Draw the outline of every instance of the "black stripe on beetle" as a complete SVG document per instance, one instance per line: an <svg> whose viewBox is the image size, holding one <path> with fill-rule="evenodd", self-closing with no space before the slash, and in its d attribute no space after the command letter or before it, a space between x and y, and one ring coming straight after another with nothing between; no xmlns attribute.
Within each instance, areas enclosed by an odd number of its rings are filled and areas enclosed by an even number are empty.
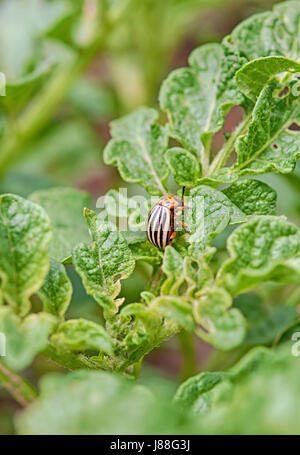
<svg viewBox="0 0 300 455"><path fill-rule="evenodd" d="M176 227L179 223L186 227L184 223L181 220L181 216L184 209L183 201L184 187L183 189L182 199L177 196L169 195L163 197L158 202L149 212L147 223L147 236L149 241L158 248L165 249L167 245L170 245L176 236Z"/></svg>

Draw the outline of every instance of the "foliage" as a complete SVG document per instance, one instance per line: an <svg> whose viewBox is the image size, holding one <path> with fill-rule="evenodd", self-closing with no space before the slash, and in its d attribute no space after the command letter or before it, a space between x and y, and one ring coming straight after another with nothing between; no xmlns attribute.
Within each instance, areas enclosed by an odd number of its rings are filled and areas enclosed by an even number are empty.
<svg viewBox="0 0 300 455"><path fill-rule="evenodd" d="M15 372L28 367L38 353L75 372L47 375L41 381L39 398L16 418L16 429L21 434L127 433L161 432L232 433L297 432L297 362L290 354L290 346L284 343L275 349L257 346L278 344L285 332L299 321L296 306L299 302L300 256L300 229L284 216L277 215L275 189L257 177L268 172L287 174L294 171L299 153L300 92L297 76L300 58L299 33L300 4L294 0L276 5L273 11L256 15L238 25L220 44L206 44L192 51L188 67L174 70L162 84L159 97L161 111L146 107L141 107L111 123L111 139L104 149L104 163L116 166L124 182L139 184L152 196L161 196L171 192L171 176L176 184L188 186L185 219L191 232L184 231L163 251L156 250L146 239L145 232L123 232L108 218L113 207L106 205L98 214L90 209L91 201L87 193L67 187L52 187L33 192L27 198L7 193L0 197L1 288L0 330L7 338L7 354L0 363L0 379L21 403L33 401L23 379L13 380ZM190 378L179 387L172 401L134 381L145 356L170 337L181 332L197 336L218 350L246 354L236 365L222 372L206 371ZM76 7L70 8L71 3L40 2L36 13L41 15L40 27L66 47L70 65L53 83L54 94L71 79L79 48L88 48L92 54L103 45L106 27L111 27L130 2L109 2L106 10L98 9L101 31L94 25L80 24L75 35L73 20L79 16ZM96 322L84 317L70 319L72 289L67 267L74 267L86 292L99 305ZM5 127L0 167L18 153L20 142L25 144L33 124L46 124L38 109L21 114L19 136L10 140L10 128ZM264 293L269 285L286 292L287 305L282 301L269 305L267 312L258 298L255 317L244 301L246 293ZM226 114L236 105L244 109L244 118L231 134L226 134L224 145L215 154L212 144L213 135L223 127ZM109 190L109 195L122 208L121 217L144 228L146 215L133 200ZM126 280L136 276L138 267L145 262L150 281L136 301L125 300ZM36 79L27 75L28 91L32 97L43 79L51 76L59 62L52 63L47 76L35 67ZM24 79L13 88L11 84L3 108L20 110L24 100L17 95L18 86ZM25 63L8 60L7 68L21 76ZM61 38L61 27L70 26L64 42ZM286 418L282 427L281 398L284 402ZM266 337L258 336L270 323L272 328ZM286 396L282 398L282 387L287 381ZM226 242L224 250L218 244L218 238ZM9 16L7 1L1 4ZM44 101L52 101L48 94ZM13 103L14 95L20 102ZM57 415L57 406L63 410ZM34 38L27 45L33 46Z"/></svg>

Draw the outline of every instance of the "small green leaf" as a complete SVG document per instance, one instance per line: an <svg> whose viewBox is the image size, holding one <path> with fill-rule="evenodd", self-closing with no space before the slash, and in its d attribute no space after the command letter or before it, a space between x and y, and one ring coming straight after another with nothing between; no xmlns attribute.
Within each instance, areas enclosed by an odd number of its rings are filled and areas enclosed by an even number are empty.
<svg viewBox="0 0 300 455"><path fill-rule="evenodd" d="M167 275L167 279L164 283L161 289L162 294L167 295L173 295L178 293L178 290L184 280L183 269L183 259L177 251L171 246L167 246L165 251L162 269L165 274Z"/></svg>
<svg viewBox="0 0 300 455"><path fill-rule="evenodd" d="M0 262L1 291L4 299L14 310L17 313L23 316L30 310L30 296L37 291L42 285L49 268L49 261L47 253L47 248L52 236L50 221L45 211L40 206L15 195L8 194L0 196L0 247L1 251Z"/></svg>
<svg viewBox="0 0 300 455"><path fill-rule="evenodd" d="M199 256L197 260L188 256L184 257L184 275L188 288L186 292L187 296L192 298L205 286L210 286L213 281L213 274L204 256Z"/></svg>
<svg viewBox="0 0 300 455"><path fill-rule="evenodd" d="M190 187L194 185L198 178L200 174L200 166L198 161L193 154L184 149L177 147L169 149L166 153L166 159L169 166L173 174L176 183L181 186L185 186Z"/></svg>
<svg viewBox="0 0 300 455"><path fill-rule="evenodd" d="M66 311L67 311L72 295L72 286L70 281L66 273L65 268L63 265L52 260L51 261L50 268L47 276L45 281L43 285L38 292L38 294L41 299L43 303L43 310L56 316L63 318Z"/></svg>
<svg viewBox="0 0 300 455"><path fill-rule="evenodd" d="M132 253L135 260L137 261L139 260L147 262L153 265L159 265L162 261L162 255L159 249L153 246L148 240L144 239L137 239L129 243L129 247Z"/></svg>
<svg viewBox="0 0 300 455"><path fill-rule="evenodd" d="M277 195L275 191L265 183L256 180L242 179L223 190L223 192L241 211L247 215L272 215L276 214L276 205Z"/></svg>
<svg viewBox="0 0 300 455"><path fill-rule="evenodd" d="M289 126L294 122L299 121L300 115L300 95L293 88L295 81L290 81L285 84L275 82L271 83L264 88L257 100L252 116L252 120L247 134L239 138L237 145L237 152L238 158L237 163L233 168L233 172L239 172L240 175L253 175L260 174L272 171L285 173L292 172L295 166L295 160L299 156L300 136L299 132L289 130Z"/></svg>
<svg viewBox="0 0 300 455"><path fill-rule="evenodd" d="M45 209L49 216L52 223L54 233L52 241L49 246L49 254L51 258L61 263L71 257L73 248L80 242L88 240L89 236L87 227L82 216L83 209L91 204L90 196L86 193L72 188L66 188L62 187L38 191L33 193L30 197L32 201L37 203Z"/></svg>
<svg viewBox="0 0 300 455"><path fill-rule="evenodd" d="M230 256L219 271L217 281L229 291L233 296L246 291L256 286L260 283L268 281L283 282L299 282L300 266L300 231L296 226L279 217L271 216L259 216L251 219L246 223L235 230L228 239L227 246Z"/></svg>
<svg viewBox="0 0 300 455"><path fill-rule="evenodd" d="M55 334L51 336L51 341L59 345L72 351L84 351L88 349L95 349L108 354L112 354L112 341L109 335L102 326L91 321L81 318L79 319L69 320L60 324Z"/></svg>
<svg viewBox="0 0 300 455"><path fill-rule="evenodd" d="M206 44L193 51L189 58L189 67L174 70L163 83L160 92L160 107L168 112L170 123L170 135L176 139L187 149L199 157L204 157L204 148L208 144L213 133L217 131L222 127L225 115L231 106L241 103L243 98L236 88L234 77L229 71L224 71L227 64L224 49L221 44ZM236 63L232 62L231 69L235 70L234 65L238 67Z"/></svg>
<svg viewBox="0 0 300 455"><path fill-rule="evenodd" d="M28 316L23 320L14 314L10 308L5 306L0 309L0 332L4 334L6 339L6 356L2 359L8 366L14 370L19 370L23 369L29 365L37 354L43 351L46 347L48 343L48 337L54 328L56 321L52 315L45 313L32 314Z"/></svg>
<svg viewBox="0 0 300 455"><path fill-rule="evenodd" d="M186 299L182 297L163 296L161 297L157 297L152 303L152 307L166 318L170 319L181 327L188 331L194 331L194 323L192 311L192 306L190 302Z"/></svg>
<svg viewBox="0 0 300 455"><path fill-rule="evenodd" d="M232 302L232 298L224 289L212 287L203 291L194 302L193 311L194 317L197 324L196 333L205 341L211 344L221 350L229 350L234 348L241 344L245 336L246 330L246 325L245 320L240 311L235 308L231 308Z"/></svg>
<svg viewBox="0 0 300 455"><path fill-rule="evenodd" d="M159 195L166 193L164 183L169 174L167 165L165 161L164 156L167 147L168 137L164 128L155 122L158 117L158 113L154 109L146 108L139 108L139 109L124 117L111 123L111 134L113 139L108 143L104 151L104 160L106 164L112 164L117 166L122 177L125 181L139 183L145 187L150 194Z"/></svg>
<svg viewBox="0 0 300 455"><path fill-rule="evenodd" d="M261 91L266 84L270 82L273 77L280 73L287 72L300 72L300 64L297 62L287 58L276 56L271 56L253 60L241 68L236 74L237 85L242 92L254 102L255 102Z"/></svg>
<svg viewBox="0 0 300 455"><path fill-rule="evenodd" d="M116 311L118 306L122 301L113 301L119 295L121 287L120 281L129 277L134 270L135 262L127 243L121 234L114 226L104 223L97 219L97 214L87 208L85 211L85 218L88 225L92 241L92 245L82 243L75 247L73 254L73 262L76 270L81 277L86 291L103 307L112 311Z"/></svg>

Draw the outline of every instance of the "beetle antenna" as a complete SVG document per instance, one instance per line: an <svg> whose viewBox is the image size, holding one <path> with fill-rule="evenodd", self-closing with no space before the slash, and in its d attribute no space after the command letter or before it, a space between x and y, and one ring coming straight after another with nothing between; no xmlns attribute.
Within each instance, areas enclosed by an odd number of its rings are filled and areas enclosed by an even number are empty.
<svg viewBox="0 0 300 455"><path fill-rule="evenodd" d="M182 201L182 205L183 204L185 189L187 187L183 186L182 191L182 199L181 197Z"/></svg>

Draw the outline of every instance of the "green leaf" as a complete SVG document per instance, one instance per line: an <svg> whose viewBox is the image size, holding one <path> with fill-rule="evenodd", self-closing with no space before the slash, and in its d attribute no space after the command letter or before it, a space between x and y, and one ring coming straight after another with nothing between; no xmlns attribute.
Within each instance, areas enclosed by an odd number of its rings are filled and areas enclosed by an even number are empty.
<svg viewBox="0 0 300 455"><path fill-rule="evenodd" d="M260 299L254 294L241 294L236 300L234 304L242 313L247 320L247 332L243 344L247 346L263 345L269 345L280 336L299 319L299 317L296 306L285 304L279 306L274 303L272 306L268 301L264 301Z"/></svg>
<svg viewBox="0 0 300 455"><path fill-rule="evenodd" d="M188 150L200 157L204 158L204 148L208 144L213 133L219 130L223 125L225 115L233 105L240 104L243 98L236 88L234 77L230 72L225 70L227 64L224 49L220 44L206 44L193 51L189 58L189 67L174 70L163 83L160 92L160 107L167 111L170 123L169 127L170 135L176 139ZM236 63L232 62L231 69L235 69Z"/></svg>
<svg viewBox="0 0 300 455"><path fill-rule="evenodd" d="M224 230L228 225L242 222L246 220L246 215L222 192L208 186L201 185L194 188L190 191L191 203L190 201L191 209L186 211L185 218L187 224L192 234L187 238L191 245L190 250L190 255L197 257L197 251L202 252L205 246L211 243L215 236Z"/></svg>
<svg viewBox="0 0 300 455"><path fill-rule="evenodd" d="M167 246L164 255L163 265L162 267L163 271L167 276L167 278L163 285L161 289L161 293L165 295L172 295L177 294L180 287L184 280L183 269L183 259L177 251L171 246Z"/></svg>
<svg viewBox="0 0 300 455"><path fill-rule="evenodd" d="M205 394L211 390L226 377L226 373L220 372L203 372L195 376L191 377L182 384L178 388L174 397L174 400L177 405L184 408L190 408L198 402L199 403L201 396Z"/></svg>
<svg viewBox="0 0 300 455"><path fill-rule="evenodd" d="M231 185L222 191L241 211L247 215L272 215L276 214L276 205L277 195L275 191L265 183L256 180L242 179Z"/></svg>
<svg viewBox="0 0 300 455"><path fill-rule="evenodd" d="M300 6L298 0L291 0L274 6L273 12L266 12L252 16L244 21L235 28L230 36L230 40L237 52L246 57L248 61L261 57L274 56L284 56L295 61L299 61L300 54L299 39L300 35L299 30L298 23L300 12Z"/></svg>
<svg viewBox="0 0 300 455"><path fill-rule="evenodd" d="M299 155L300 135L299 133L288 129L291 124L298 121L300 117L300 94L295 92L294 87L295 81L291 81L284 84L274 82L265 87L258 98L252 116L252 120L247 134L239 138L237 145L237 150L238 158L237 163L233 168L233 172L239 172L240 175L252 175L264 173L272 171L285 173L292 172L295 166L295 160Z"/></svg>
<svg viewBox="0 0 300 455"><path fill-rule="evenodd" d="M49 254L51 258L59 262L63 262L71 256L73 248L80 242L87 240L89 237L87 228L82 215L84 208L89 206L91 202L90 196L86 193L72 188L63 188L54 188L38 191L31 195L30 199L43 207L48 214L52 223L54 234L53 239L49 246Z"/></svg>
<svg viewBox="0 0 300 455"><path fill-rule="evenodd" d="M213 281L213 274L207 262L207 258L202 255L197 258L197 260L191 257L187 256L184 259L184 276L188 287L186 291L186 295L192 298L205 286L210 286Z"/></svg>
<svg viewBox="0 0 300 455"><path fill-rule="evenodd" d="M231 308L232 302L231 296L222 288L216 288L212 287L203 291L194 302L193 310L194 318L198 325L195 332L205 341L211 344L221 350L229 350L234 348L241 344L245 336L246 330L246 325L245 320L241 312L235 308Z"/></svg>
<svg viewBox="0 0 300 455"><path fill-rule="evenodd" d="M42 177L50 179L58 185L69 185L70 181L75 182L81 182L84 175L94 170L95 163L99 161L99 148L101 145L99 138L88 124L78 119L72 120L65 120L50 127L43 135L39 135L29 146L25 148L18 162L14 165L18 172L23 173L40 178Z"/></svg>
<svg viewBox="0 0 300 455"><path fill-rule="evenodd" d="M186 299L182 297L163 296L161 297L157 297L152 303L152 307L166 318L168 318L177 324L181 327L188 331L194 331L194 323L191 303Z"/></svg>
<svg viewBox="0 0 300 455"><path fill-rule="evenodd" d="M147 240L143 239L137 239L129 243L129 247L133 256L136 261L140 260L141 261L147 262L153 265L159 265L162 261L162 255L160 251L155 247Z"/></svg>
<svg viewBox="0 0 300 455"><path fill-rule="evenodd" d="M108 143L104 151L104 160L106 164L112 164L117 166L122 177L125 181L139 183L145 187L150 194L156 195L160 195L166 192L164 185L165 180L168 176L168 168L164 158L168 140L167 134L164 128L155 122L158 117L158 113L154 109L146 108L140 108L132 113L118 120L111 122L111 134L113 139Z"/></svg>
<svg viewBox="0 0 300 455"><path fill-rule="evenodd" d="M19 370L23 369L29 365L37 354L43 351L46 347L48 343L48 338L56 323L55 319L52 315L45 313L31 314L22 320L12 312L13 311L9 308L5 306L0 308L0 332L4 334L6 339L6 355L3 359L4 363L14 370Z"/></svg>
<svg viewBox="0 0 300 455"><path fill-rule="evenodd" d="M88 225L92 241L92 245L82 243L75 247L73 254L73 262L76 270L81 277L86 291L101 305L107 310L116 311L122 300L113 301L119 294L121 289L121 285L120 281L129 277L134 270L135 262L127 243L119 231L114 226L104 223L97 219L97 215L92 211L86 208L85 213L85 218Z"/></svg>
<svg viewBox="0 0 300 455"><path fill-rule="evenodd" d="M255 102L261 91L266 84L270 82L273 77L280 73L287 72L300 72L300 64L297 62L287 58L276 56L270 56L264 58L256 59L243 66L236 74L237 85L244 94L254 102Z"/></svg>
<svg viewBox="0 0 300 455"><path fill-rule="evenodd" d="M60 325L54 335L53 334L50 340L57 344L72 351L84 351L88 349L95 349L108 354L112 354L112 341L109 335L102 326L91 321L81 318L79 319L69 320L60 324Z"/></svg>
<svg viewBox="0 0 300 455"><path fill-rule="evenodd" d="M48 2L44 0L28 0L26 4L16 0L2 0L0 7L0 61L1 69L6 75L8 79L16 81L18 78L24 76L26 69L32 67L36 59L40 54L40 40L42 35L51 30L55 23L68 15L70 11L69 5L65 2L59 1Z"/></svg>
<svg viewBox="0 0 300 455"><path fill-rule="evenodd" d="M152 391L124 376L106 372L96 371L79 371L66 374L51 374L44 377L40 383L41 395L39 399L20 414L17 420L17 433L22 434L150 434L156 434L162 432L168 434L180 434L185 431L189 417L181 413L166 400L165 394ZM59 414L56 409L60 409Z"/></svg>
<svg viewBox="0 0 300 455"><path fill-rule="evenodd" d="M0 196L0 247L1 251L0 262L1 292L4 299L14 310L17 313L23 316L30 310L30 296L36 292L42 285L49 268L49 261L47 253L47 247L51 239L52 233L49 219L43 208L34 203L12 194L8 194Z"/></svg>
<svg viewBox="0 0 300 455"><path fill-rule="evenodd" d="M217 279L218 283L224 286L233 296L246 291L256 286L260 283L268 281L283 282L299 282L300 264L300 231L296 226L279 217L267 216L259 216L251 219L246 223L235 230L228 239L227 246L230 256L219 271Z"/></svg>
<svg viewBox="0 0 300 455"><path fill-rule="evenodd" d="M41 299L43 303L43 310L56 316L63 318L68 308L72 295L72 286L70 281L66 273L65 268L63 265L52 260L50 266L49 272L43 285L38 292L38 294Z"/></svg>
<svg viewBox="0 0 300 455"><path fill-rule="evenodd" d="M173 174L176 183L181 186L185 186L190 187L194 185L198 178L200 174L200 167L199 163L193 154L181 148L178 147L174 147L166 151L166 159L169 166Z"/></svg>

